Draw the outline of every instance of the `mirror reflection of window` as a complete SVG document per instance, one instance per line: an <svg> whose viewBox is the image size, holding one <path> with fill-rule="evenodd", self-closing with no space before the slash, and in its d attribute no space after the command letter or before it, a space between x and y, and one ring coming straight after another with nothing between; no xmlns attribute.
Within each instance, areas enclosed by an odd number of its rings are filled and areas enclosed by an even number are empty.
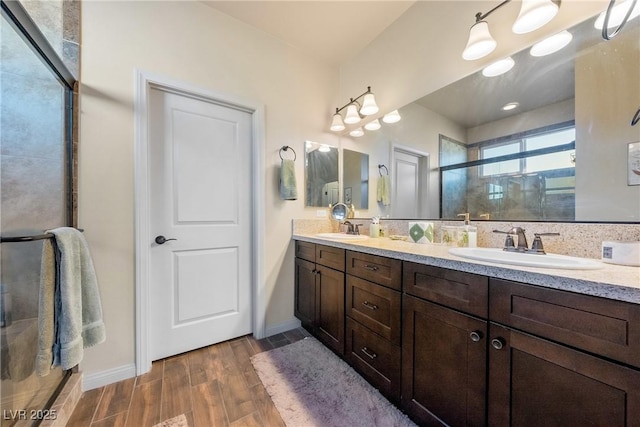
<svg viewBox="0 0 640 427"><path fill-rule="evenodd" d="M339 159L338 148L315 142L307 141L305 144L305 170L306 206L311 207L326 207L339 201L338 167Z"/></svg>

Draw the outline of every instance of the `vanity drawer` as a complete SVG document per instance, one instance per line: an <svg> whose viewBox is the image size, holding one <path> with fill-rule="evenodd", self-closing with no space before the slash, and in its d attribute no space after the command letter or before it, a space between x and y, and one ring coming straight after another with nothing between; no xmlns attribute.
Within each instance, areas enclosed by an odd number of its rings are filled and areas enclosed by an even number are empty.
<svg viewBox="0 0 640 427"><path fill-rule="evenodd" d="M346 318L346 360L358 371L375 387L383 394L392 400L398 402L400 395L401 360L401 352L399 347L382 338L352 319Z"/></svg>
<svg viewBox="0 0 640 427"><path fill-rule="evenodd" d="M347 273L397 290L402 290L402 261L373 255L350 251L347 251Z"/></svg>
<svg viewBox="0 0 640 427"><path fill-rule="evenodd" d="M343 249L328 246L320 245L316 245L315 258L315 262L324 266L335 269L335 270L344 271L345 267L345 250Z"/></svg>
<svg viewBox="0 0 640 427"><path fill-rule="evenodd" d="M301 258L311 262L315 262L315 255L316 251L315 244L301 241L295 241L295 255L297 258Z"/></svg>
<svg viewBox="0 0 640 427"><path fill-rule="evenodd" d="M490 319L495 322L625 363L640 367L640 305L558 290L529 285L498 279L490 279L490 296L491 302Z"/></svg>
<svg viewBox="0 0 640 427"><path fill-rule="evenodd" d="M374 332L389 340L396 345L400 345L401 341L401 293L399 292L347 274L346 314L366 326Z"/></svg>
<svg viewBox="0 0 640 427"><path fill-rule="evenodd" d="M406 293L470 314L483 318L487 318L488 312L488 277L409 262L404 262L403 288Z"/></svg>

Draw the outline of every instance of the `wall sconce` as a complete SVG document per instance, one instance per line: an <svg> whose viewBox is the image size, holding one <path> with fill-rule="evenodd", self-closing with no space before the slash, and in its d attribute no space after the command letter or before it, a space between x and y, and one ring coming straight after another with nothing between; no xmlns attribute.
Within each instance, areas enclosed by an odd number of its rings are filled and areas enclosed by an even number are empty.
<svg viewBox="0 0 640 427"><path fill-rule="evenodd" d="M359 123L362 117L377 113L380 110L375 101L374 95L371 91L371 87L368 87L367 91L354 99L355 98L350 98L350 102L340 108L336 108L336 112L333 116L330 130L338 132L346 129L345 124L354 124ZM340 112L346 108L346 113L344 119L341 117ZM363 98L362 105L357 101L361 98Z"/></svg>
<svg viewBox="0 0 640 427"><path fill-rule="evenodd" d="M543 26L555 17L559 9L558 4L551 0L522 0L521 10L517 18L512 27L512 31L516 34L522 34L531 32ZM497 43L490 34L488 24L484 19L498 9L512 0L506 0L484 14L480 12L476 14L476 22L470 29L469 38L466 46L462 54L463 59L468 60L474 60L479 59L491 53L496 48Z"/></svg>

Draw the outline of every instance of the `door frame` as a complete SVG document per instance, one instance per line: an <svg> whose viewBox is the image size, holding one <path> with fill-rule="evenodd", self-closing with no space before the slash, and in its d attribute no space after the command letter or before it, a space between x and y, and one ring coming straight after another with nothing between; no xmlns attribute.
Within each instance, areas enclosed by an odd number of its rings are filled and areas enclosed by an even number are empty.
<svg viewBox="0 0 640 427"><path fill-rule="evenodd" d="M264 297L265 213L265 187L264 183L265 171L265 109L263 104L232 95L203 88L182 81L136 69L134 73L135 90L134 103L135 225L135 260L136 358L136 375L141 375L151 370L150 341L149 331L150 317L149 297L150 293L149 273L150 252L149 239L150 211L149 207L150 187L148 152L150 142L148 138L149 114L149 91L154 88L181 95L189 96L250 113L252 117L252 197L252 246L251 307L253 335L258 339L265 337L266 302Z"/></svg>

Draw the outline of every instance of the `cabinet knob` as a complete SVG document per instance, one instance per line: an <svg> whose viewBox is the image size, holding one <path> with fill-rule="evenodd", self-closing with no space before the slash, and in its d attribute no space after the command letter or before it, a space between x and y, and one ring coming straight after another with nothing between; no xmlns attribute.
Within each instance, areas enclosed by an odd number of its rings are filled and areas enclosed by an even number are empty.
<svg viewBox="0 0 640 427"><path fill-rule="evenodd" d="M470 337L471 341L475 342L479 342L482 338L482 332L478 331L474 331L470 333Z"/></svg>
<svg viewBox="0 0 640 427"><path fill-rule="evenodd" d="M493 338L491 342L492 347L497 350L501 350L504 347L505 343L504 339L500 338Z"/></svg>

